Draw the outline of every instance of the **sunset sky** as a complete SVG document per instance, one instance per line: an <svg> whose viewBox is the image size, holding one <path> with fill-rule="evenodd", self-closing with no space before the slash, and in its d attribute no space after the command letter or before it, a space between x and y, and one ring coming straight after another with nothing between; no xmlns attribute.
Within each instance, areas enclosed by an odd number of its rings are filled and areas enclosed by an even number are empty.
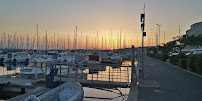
<svg viewBox="0 0 202 101"><path fill-rule="evenodd" d="M2 39L3 33L9 34L13 34L17 31L18 35L26 36L28 34L30 37L35 35L36 27L37 23L39 26L39 36L45 36L46 28L48 31L48 36L52 38L55 32L58 35L67 37L68 32L69 33L71 41L73 40L74 32L76 26L78 26L78 40L83 40L79 43L84 43L87 35L90 39L97 38L97 29L99 34L99 39L101 42L101 38L109 38L112 29L113 36L119 33L121 27L123 37L125 35L126 40L126 44L133 44L137 47L137 36L138 38L138 46L140 46L141 40L140 15L143 11L144 2L146 5L146 29L147 35L145 38L145 44L147 45L147 38L153 38L154 46L155 40L155 36L157 28L156 24L161 24L161 36L163 40L164 30L166 34L166 41L170 41L173 37L178 35L179 31L179 24L181 27L181 34L185 34L187 29L189 29L191 24L202 21L202 0L0 0L0 39ZM82 29L82 35L80 34Z"/></svg>

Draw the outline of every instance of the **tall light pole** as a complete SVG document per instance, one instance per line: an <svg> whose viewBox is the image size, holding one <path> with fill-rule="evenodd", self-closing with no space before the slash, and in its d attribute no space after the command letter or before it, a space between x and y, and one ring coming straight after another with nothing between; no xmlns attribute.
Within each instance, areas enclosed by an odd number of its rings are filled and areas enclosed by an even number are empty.
<svg viewBox="0 0 202 101"><path fill-rule="evenodd" d="M159 47L160 45L160 29L161 25L157 24L157 25L159 28Z"/></svg>
<svg viewBox="0 0 202 101"><path fill-rule="evenodd" d="M143 13L141 15L141 19L142 25L141 23L142 37L142 45L141 56L142 58L141 59L142 65L141 63L142 69L143 70L139 72L143 74L140 76L144 77L144 71L143 73L144 69L144 59L143 61L144 55L144 48L143 50L144 46L144 36L146 36L146 32L144 32L145 26L145 4L144 6Z"/></svg>

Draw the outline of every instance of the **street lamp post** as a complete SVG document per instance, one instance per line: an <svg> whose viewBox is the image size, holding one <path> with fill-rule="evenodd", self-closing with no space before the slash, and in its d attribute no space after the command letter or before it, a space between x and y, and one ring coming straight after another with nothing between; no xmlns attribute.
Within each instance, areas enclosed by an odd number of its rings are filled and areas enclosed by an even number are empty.
<svg viewBox="0 0 202 101"><path fill-rule="evenodd" d="M161 25L157 24L157 25L159 28L159 47L160 45L160 29Z"/></svg>
<svg viewBox="0 0 202 101"><path fill-rule="evenodd" d="M146 32L144 32L145 28L145 4L144 6L143 13L141 15L141 19L142 25L141 23L142 37L142 43L141 56L141 63L142 69L140 69L140 73L143 75L139 76L143 78L144 76L144 59L143 61L144 55L144 36L146 36Z"/></svg>

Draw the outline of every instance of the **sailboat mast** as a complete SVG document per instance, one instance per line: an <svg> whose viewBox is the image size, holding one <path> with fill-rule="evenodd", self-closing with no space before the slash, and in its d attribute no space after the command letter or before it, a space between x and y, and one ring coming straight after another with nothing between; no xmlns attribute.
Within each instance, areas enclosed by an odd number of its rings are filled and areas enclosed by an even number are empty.
<svg viewBox="0 0 202 101"><path fill-rule="evenodd" d="M105 51L106 49L106 35L105 37Z"/></svg>
<svg viewBox="0 0 202 101"><path fill-rule="evenodd" d="M68 50L69 48L69 32L68 34Z"/></svg>
<svg viewBox="0 0 202 101"><path fill-rule="evenodd" d="M39 47L38 46L38 23L36 27L37 31L37 51Z"/></svg>
<svg viewBox="0 0 202 101"><path fill-rule="evenodd" d="M9 48L9 42L10 44L9 40L10 42L9 38L10 40L9 35L8 33L8 40L7 45L8 43L8 50Z"/></svg>
<svg viewBox="0 0 202 101"><path fill-rule="evenodd" d="M103 35L102 37L102 51L103 49Z"/></svg>
<svg viewBox="0 0 202 101"><path fill-rule="evenodd" d="M28 45L29 47L29 38L27 33L27 50L29 49Z"/></svg>
<svg viewBox="0 0 202 101"><path fill-rule="evenodd" d="M47 28L46 30L46 52L47 50Z"/></svg>
<svg viewBox="0 0 202 101"><path fill-rule="evenodd" d="M86 49L88 49L87 44L87 34L86 37Z"/></svg>
<svg viewBox="0 0 202 101"><path fill-rule="evenodd" d="M120 29L120 50L121 48L121 27Z"/></svg>
<svg viewBox="0 0 202 101"><path fill-rule="evenodd" d="M98 51L98 29L97 31L97 44L96 47Z"/></svg>

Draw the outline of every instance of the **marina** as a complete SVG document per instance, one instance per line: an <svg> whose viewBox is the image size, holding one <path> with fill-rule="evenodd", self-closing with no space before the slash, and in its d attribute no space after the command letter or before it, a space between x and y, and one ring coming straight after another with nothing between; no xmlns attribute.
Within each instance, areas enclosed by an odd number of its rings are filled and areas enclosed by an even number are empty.
<svg viewBox="0 0 202 101"><path fill-rule="evenodd" d="M114 100L117 99L127 100L127 97L129 93L129 89L131 84L131 60L124 60L116 55L112 56L113 62L110 62L110 56L108 56L107 61L102 63L103 59L100 59L98 55L87 55L79 56L79 58L74 58L73 55L71 61L64 61L65 56L62 58L57 58L57 54L53 54L52 58L44 59L42 60L40 57L36 58L31 57L28 65L24 64L20 66L18 62L11 70L7 68L14 63L11 63L8 65L3 65L0 67L1 71L0 81L1 87L1 92L7 92L11 93L10 98L4 96L3 95L1 99L12 101L17 100L24 100L30 96L28 95L33 95L38 96L50 90L50 88L59 86L66 82L79 82L82 86L84 90L84 95L83 99L91 100L95 99L99 100L108 99ZM116 92L115 95L117 95L115 99L111 96L112 97L102 96L96 96L90 93L86 95L86 94L89 90L98 91L108 93L113 95L115 94L111 92ZM50 72L53 70L56 72L53 77ZM61 62L52 61L55 59ZM124 91L125 88L125 93L120 91ZM43 88L45 90L39 90ZM137 61L135 63L137 66ZM7 91L4 90L7 89ZM64 53L67 54L69 53Z"/></svg>
<svg viewBox="0 0 202 101"><path fill-rule="evenodd" d="M202 0L179 0L175 1L171 0L29 0L1 0L0 3L0 67L0 101L202 101L202 23L201 19L202 15Z"/></svg>

